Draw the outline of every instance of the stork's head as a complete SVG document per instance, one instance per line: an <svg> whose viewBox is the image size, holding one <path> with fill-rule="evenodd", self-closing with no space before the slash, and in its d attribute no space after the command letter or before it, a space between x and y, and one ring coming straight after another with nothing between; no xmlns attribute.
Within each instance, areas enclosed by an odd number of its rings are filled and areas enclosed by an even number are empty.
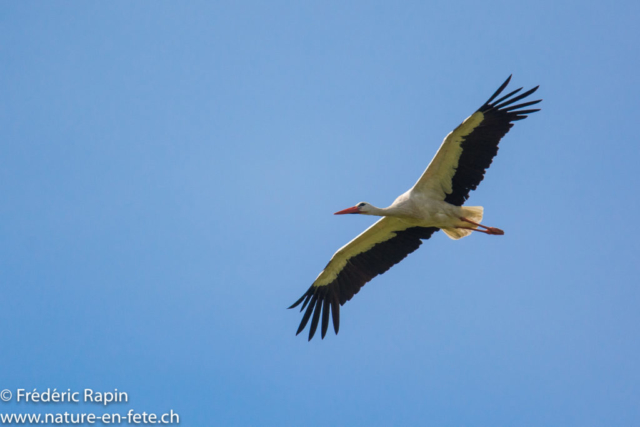
<svg viewBox="0 0 640 427"><path fill-rule="evenodd" d="M356 205L352 207L345 209L335 213L335 215L350 214L370 214L372 210L373 206L366 202L361 202Z"/></svg>

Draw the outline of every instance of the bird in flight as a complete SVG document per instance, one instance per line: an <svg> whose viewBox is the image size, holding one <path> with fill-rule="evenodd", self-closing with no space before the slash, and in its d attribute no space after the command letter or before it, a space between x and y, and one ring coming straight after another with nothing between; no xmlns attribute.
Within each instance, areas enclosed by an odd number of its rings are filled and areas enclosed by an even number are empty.
<svg viewBox="0 0 640 427"><path fill-rule="evenodd" d="M368 282L405 258L440 229L455 241L476 231L489 235L504 235L502 230L481 224L483 213L483 206L461 206L469 197L470 190L475 190L498 152L498 143L510 129L515 121L521 120L540 109L525 109L542 101L537 100L514 104L534 93L538 86L516 96L523 88L518 89L498 98L511 80L511 75L486 102L453 131L447 135L433 159L414 186L395 200L388 208L378 208L366 202L362 202L334 214L358 214L380 216L381 219L337 251L304 295L289 308L302 304L301 311L305 310L297 334L303 331L310 319L309 340L313 338L321 318L321 337L325 338L331 316L335 333L339 332L340 318L340 306L345 304Z"/></svg>

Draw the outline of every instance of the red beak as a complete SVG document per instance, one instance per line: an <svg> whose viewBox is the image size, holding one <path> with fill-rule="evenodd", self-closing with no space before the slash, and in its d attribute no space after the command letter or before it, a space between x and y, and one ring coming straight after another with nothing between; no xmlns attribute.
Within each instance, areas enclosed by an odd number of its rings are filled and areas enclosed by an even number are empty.
<svg viewBox="0 0 640 427"><path fill-rule="evenodd" d="M358 208L359 207L355 206L334 213L334 215L351 214L356 214L360 213Z"/></svg>

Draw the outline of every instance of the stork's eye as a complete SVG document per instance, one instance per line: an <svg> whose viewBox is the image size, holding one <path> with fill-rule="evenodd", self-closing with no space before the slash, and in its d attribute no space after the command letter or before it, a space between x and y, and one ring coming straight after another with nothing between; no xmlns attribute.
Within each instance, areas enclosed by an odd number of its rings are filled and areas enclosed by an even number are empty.
<svg viewBox="0 0 640 427"><path fill-rule="evenodd" d="M360 208L365 206L367 204L363 203L360 203L356 206Z"/></svg>

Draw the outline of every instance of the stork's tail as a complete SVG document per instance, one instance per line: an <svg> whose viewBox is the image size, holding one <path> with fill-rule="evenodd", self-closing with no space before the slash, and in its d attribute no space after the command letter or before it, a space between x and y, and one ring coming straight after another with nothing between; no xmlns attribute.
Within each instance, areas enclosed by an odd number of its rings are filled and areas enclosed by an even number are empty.
<svg viewBox="0 0 640 427"><path fill-rule="evenodd" d="M461 206L461 216L470 220L477 223L481 223L483 216L483 206ZM472 233L472 230L468 229L458 228L444 228L442 229L449 238L456 240L465 237ZM470 224L466 224L463 226L476 228Z"/></svg>

